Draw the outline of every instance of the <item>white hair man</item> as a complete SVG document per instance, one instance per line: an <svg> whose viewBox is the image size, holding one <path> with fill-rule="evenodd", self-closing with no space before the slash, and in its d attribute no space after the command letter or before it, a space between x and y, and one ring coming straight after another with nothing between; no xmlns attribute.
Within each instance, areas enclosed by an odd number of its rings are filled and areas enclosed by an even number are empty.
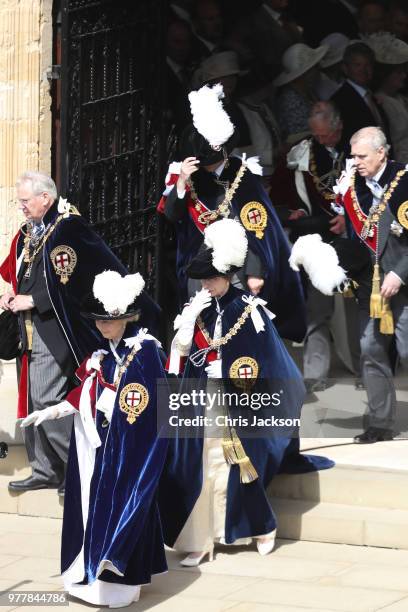
<svg viewBox="0 0 408 612"><path fill-rule="evenodd" d="M395 418L396 400L392 369L389 354L389 347L394 333L399 357L405 367L408 363L408 215L408 172L406 167L388 159L389 146L382 130L377 127L367 127L356 132L350 140L352 161L339 184L339 189L349 226L350 237L361 240L371 255L372 277L360 282L356 292L360 308L360 339L362 359L362 371L368 397L368 429L354 439L358 443L368 443L392 439Z"/></svg>
<svg viewBox="0 0 408 612"><path fill-rule="evenodd" d="M297 144L290 151L287 157L287 164L292 173L288 182L293 189L285 203L289 201L292 209L287 221L282 221L290 231L290 238L293 243L301 236L318 233L324 242L330 243L344 228L344 219L331 209L336 196L333 190L344 166L344 153L341 148L342 134L342 121L336 108L329 102L318 102L313 107L309 116L309 124L312 137ZM310 392L321 391L326 388L329 374L331 350L331 336L330 325L334 310L334 296L324 295L309 282L307 288L307 331L304 342L303 369L306 387ZM347 367L357 374L359 370L359 355L357 318L352 301L346 302L349 336L335 337L335 344Z"/></svg>
<svg viewBox="0 0 408 612"><path fill-rule="evenodd" d="M18 315L22 347L22 365L19 386L18 418L26 416L27 412L44 409L60 402L71 388L75 369L93 349L98 337L92 325L80 316L79 307L82 298L91 288L92 278L107 268L123 274L127 271L98 235L96 235L74 207L61 198L57 204L57 191L54 181L48 176L38 172L25 172L16 183L18 205L27 220L12 242L10 253L0 267L0 275L12 286L0 299L0 307ZM29 427L25 434L25 443L33 474L26 479L9 483L10 490L22 491L46 488L58 488L63 495L65 467L72 424L68 418Z"/></svg>

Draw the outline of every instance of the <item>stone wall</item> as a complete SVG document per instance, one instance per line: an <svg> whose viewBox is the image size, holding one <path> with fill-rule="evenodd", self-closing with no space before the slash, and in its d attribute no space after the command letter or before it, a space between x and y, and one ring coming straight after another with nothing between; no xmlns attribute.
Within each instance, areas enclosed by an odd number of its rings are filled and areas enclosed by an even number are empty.
<svg viewBox="0 0 408 612"><path fill-rule="evenodd" d="M14 185L19 174L27 170L41 170L49 173L51 165L51 101L48 81L46 75L47 69L52 65L52 0L1 0L0 5L0 262L4 258L11 240L21 221L16 208ZM4 364L4 374L0 389L0 439L21 441L21 435L15 421L17 389L14 363ZM4 283L0 280L0 293L4 288Z"/></svg>
<svg viewBox="0 0 408 612"><path fill-rule="evenodd" d="M51 165L51 121L49 84L46 75L47 68L52 64L52 0L1 0L0 7L0 260L2 260L12 237L21 222L16 210L14 184L19 174L26 170L42 170L49 173Z"/></svg>

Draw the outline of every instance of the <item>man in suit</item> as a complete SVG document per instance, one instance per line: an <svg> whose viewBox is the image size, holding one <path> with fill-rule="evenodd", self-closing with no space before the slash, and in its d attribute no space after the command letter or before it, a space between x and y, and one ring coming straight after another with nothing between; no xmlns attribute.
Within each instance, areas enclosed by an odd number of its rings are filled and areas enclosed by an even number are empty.
<svg viewBox="0 0 408 612"><path fill-rule="evenodd" d="M217 0L197 0L193 8L192 15L192 20L194 36L193 41L193 54L195 63L198 64L207 57L222 49L223 45L223 38L225 31L225 27L222 14L221 9Z"/></svg>
<svg viewBox="0 0 408 612"><path fill-rule="evenodd" d="M375 57L373 52L366 44L358 42L350 45L346 48L343 58L343 67L346 77L346 81L334 94L331 99L340 112L343 124L343 138L344 148L348 155L349 149L349 142L352 135L361 128L371 126L379 126L388 136L388 122L385 114L370 90L370 86L373 76Z"/></svg>
<svg viewBox="0 0 408 612"><path fill-rule="evenodd" d="M285 197L285 203L290 201L292 210L284 224L290 231L290 238L293 243L300 236L319 233L323 241L330 243L343 229L343 219L332 208L335 198L333 187L340 175L344 165L344 154L340 147L342 132L342 124L338 111L329 102L319 102L313 106L309 119L309 125L312 137L294 146L287 155L287 163L290 174L289 180L282 181L292 189L292 196ZM326 388L330 368L331 346L331 323L335 308L334 296L328 296L319 292L309 281L307 287L307 332L304 340L303 369L306 387L309 392L321 391ZM354 301L347 299L344 303L344 314L342 332L346 329L347 334L334 334L336 350L344 362L356 375L359 371L359 358L357 314Z"/></svg>
<svg viewBox="0 0 408 612"><path fill-rule="evenodd" d="M102 240L90 227L74 207L61 197L58 203L55 183L49 176L37 172L26 172L17 181L17 197L20 209L27 221L13 240L9 255L0 267L0 275L13 286L0 299L0 308L10 310L18 316L22 343L22 363L19 384L18 418L24 417L28 413L61 403L74 385L74 374L77 367L94 349L101 337L92 324L80 315L80 305L84 295L90 293L95 275L107 269L126 274L126 269ZM64 495L64 480L72 423L70 417L27 428L24 438L32 473L28 478L8 483L12 491L23 491L57 487L59 494ZM146 304L146 311L151 308L152 304Z"/></svg>
<svg viewBox="0 0 408 612"><path fill-rule="evenodd" d="M177 134L180 135L183 129L190 121L190 111L187 96L189 90L192 70L192 33L189 25L185 21L179 20L174 20L168 25L166 44L166 70L165 74L166 82L166 96L167 107L170 114L170 120L176 127Z"/></svg>
<svg viewBox="0 0 408 612"><path fill-rule="evenodd" d="M408 366L408 219L406 213L408 209L408 172L404 165L388 160L389 145L383 132L377 126L360 129L351 139L351 154L355 165L345 173L339 183L339 189L353 243L359 239L371 255L372 273L361 278L356 292L360 313L360 338L363 378L368 394L368 429L353 440L357 443L369 443L392 439L396 408L396 396L389 353L390 344L394 333L397 349L402 365Z"/></svg>

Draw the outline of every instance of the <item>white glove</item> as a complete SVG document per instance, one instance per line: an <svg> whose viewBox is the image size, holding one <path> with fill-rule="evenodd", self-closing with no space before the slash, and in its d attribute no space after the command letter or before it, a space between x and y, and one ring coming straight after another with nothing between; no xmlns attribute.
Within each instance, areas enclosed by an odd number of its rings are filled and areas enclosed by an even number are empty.
<svg viewBox="0 0 408 612"><path fill-rule="evenodd" d="M217 359L213 361L205 368L208 378L214 379L218 378L222 378L222 361L221 359Z"/></svg>
<svg viewBox="0 0 408 612"><path fill-rule="evenodd" d="M196 292L195 296L191 300L189 304L184 308L181 316L183 320L193 321L195 322L200 313L211 304L211 295L207 289L203 289Z"/></svg>
<svg viewBox="0 0 408 612"><path fill-rule="evenodd" d="M42 410L37 410L29 415L21 422L20 427L26 427L32 424L36 426L40 425L44 421L49 420L53 420L67 416L76 412L76 409L67 402L65 401L54 406L48 407Z"/></svg>
<svg viewBox="0 0 408 612"><path fill-rule="evenodd" d="M179 329L174 339L175 344L182 355L188 354L192 341L196 319L204 309L210 305L212 299L208 290L202 289L201 291L197 292L188 305L185 306L180 316L175 320L175 327Z"/></svg>

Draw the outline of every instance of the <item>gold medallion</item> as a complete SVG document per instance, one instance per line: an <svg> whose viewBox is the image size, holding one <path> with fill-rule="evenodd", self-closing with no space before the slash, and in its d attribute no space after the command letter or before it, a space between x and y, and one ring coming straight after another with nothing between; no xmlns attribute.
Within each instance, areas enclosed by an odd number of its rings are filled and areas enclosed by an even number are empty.
<svg viewBox="0 0 408 612"><path fill-rule="evenodd" d="M255 232L257 238L262 240L265 228L267 224L267 212L265 207L261 202L251 201L244 205L240 213L240 218L245 228L249 231Z"/></svg>
<svg viewBox="0 0 408 612"><path fill-rule="evenodd" d="M125 386L121 391L119 399L120 410L126 414L127 414L127 421L132 425L140 415L146 408L149 401L149 395L147 390L143 385L136 383L132 383Z"/></svg>
<svg viewBox="0 0 408 612"><path fill-rule="evenodd" d="M406 229L408 229L408 200L399 205L397 216L398 218L398 222Z"/></svg>
<svg viewBox="0 0 408 612"><path fill-rule="evenodd" d="M70 247L66 245L62 245L53 249L50 256L55 272L60 278L61 283L65 284L67 283L75 268L77 263L77 256L74 250Z"/></svg>
<svg viewBox="0 0 408 612"><path fill-rule="evenodd" d="M231 365L229 372L229 376L237 387L242 388L247 388L252 386L255 382L258 376L259 370L259 366L255 359L245 356L237 359Z"/></svg>

